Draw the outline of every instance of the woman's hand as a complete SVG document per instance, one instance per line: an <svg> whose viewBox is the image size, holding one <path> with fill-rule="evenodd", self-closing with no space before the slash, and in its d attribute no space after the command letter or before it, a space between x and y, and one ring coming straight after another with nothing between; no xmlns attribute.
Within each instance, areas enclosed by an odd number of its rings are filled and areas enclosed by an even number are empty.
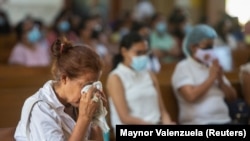
<svg viewBox="0 0 250 141"><path fill-rule="evenodd" d="M214 80L218 78L219 77L222 70L220 65L219 64L218 60L214 60L212 66L210 68L210 77L208 77Z"/></svg>
<svg viewBox="0 0 250 141"><path fill-rule="evenodd" d="M102 100L103 104L103 107L104 105L107 109L108 102L106 96L103 91L99 91L101 90L98 91L100 95L99 94L99 99Z"/></svg>
<svg viewBox="0 0 250 141"><path fill-rule="evenodd" d="M82 94L80 99L79 106L79 113L78 118L76 122L76 124L72 133L69 139L70 140L76 141L77 140L83 140L87 135L88 137L88 129L94 114L95 113L98 106L98 102L97 102L93 100L92 99L95 94L98 98L100 94L97 92L96 88L92 86L86 93Z"/></svg>
<svg viewBox="0 0 250 141"><path fill-rule="evenodd" d="M88 120L92 120L94 114L98 106L98 103L92 100L93 96L96 95L98 97L100 97L100 95L96 88L92 86L87 92L81 95L79 106L79 114L78 118L87 118Z"/></svg>
<svg viewBox="0 0 250 141"><path fill-rule="evenodd" d="M176 125L176 122L172 121L168 115L163 115L162 119L161 124L166 125Z"/></svg>

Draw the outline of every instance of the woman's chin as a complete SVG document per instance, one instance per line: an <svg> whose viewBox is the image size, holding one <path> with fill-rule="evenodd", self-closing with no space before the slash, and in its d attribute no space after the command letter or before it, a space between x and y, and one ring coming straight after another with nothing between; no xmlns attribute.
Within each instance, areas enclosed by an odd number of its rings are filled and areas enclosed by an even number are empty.
<svg viewBox="0 0 250 141"><path fill-rule="evenodd" d="M70 104L74 107L79 107L79 102L75 103Z"/></svg>

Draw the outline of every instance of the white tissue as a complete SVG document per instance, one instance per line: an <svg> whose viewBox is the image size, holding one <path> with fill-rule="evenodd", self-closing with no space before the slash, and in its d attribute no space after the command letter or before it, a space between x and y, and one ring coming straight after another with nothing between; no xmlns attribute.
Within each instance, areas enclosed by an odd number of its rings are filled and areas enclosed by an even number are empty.
<svg viewBox="0 0 250 141"><path fill-rule="evenodd" d="M107 133L110 129L106 121L106 118L105 118L107 114L107 111L105 106L103 106L103 101L99 99L98 100L99 107L94 115L92 122L96 124L101 128L104 133ZM98 89L101 91L103 90L102 87L102 83L100 81L96 81L98 82L95 82L91 85L88 85L84 87L81 91L81 94L83 94L87 92L92 85L96 87ZM94 95L93 99L94 99L98 98Z"/></svg>

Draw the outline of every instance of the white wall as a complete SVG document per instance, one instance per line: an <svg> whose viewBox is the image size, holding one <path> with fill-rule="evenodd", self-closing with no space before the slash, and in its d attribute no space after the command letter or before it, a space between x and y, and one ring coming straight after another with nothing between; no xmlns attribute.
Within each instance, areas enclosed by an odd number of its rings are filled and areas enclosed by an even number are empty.
<svg viewBox="0 0 250 141"><path fill-rule="evenodd" d="M35 18L39 18L43 20L44 24L49 25L53 22L53 20L59 11L61 9L63 0L6 0L1 6L2 10L3 8L7 13L9 17L10 21L12 25L15 25L22 19L27 15L30 15Z"/></svg>

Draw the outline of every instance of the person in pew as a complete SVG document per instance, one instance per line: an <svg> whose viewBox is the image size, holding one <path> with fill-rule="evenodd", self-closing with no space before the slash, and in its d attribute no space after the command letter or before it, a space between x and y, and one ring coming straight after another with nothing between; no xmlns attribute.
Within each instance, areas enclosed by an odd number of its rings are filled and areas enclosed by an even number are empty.
<svg viewBox="0 0 250 141"><path fill-rule="evenodd" d="M235 89L231 85L229 81L225 76L221 67L212 50L213 46L213 42L217 35L214 29L207 25L203 24L199 24L194 27L187 35L184 41L183 48L184 52L187 57L176 65L174 72L172 76L172 84L175 95L177 99L179 109L178 120L178 124L199 124L203 125L210 124L230 124L232 119L229 114L229 108L227 105L226 101L231 101L236 100L237 96Z"/></svg>
<svg viewBox="0 0 250 141"><path fill-rule="evenodd" d="M245 101L246 101L250 108L250 86L249 88L250 84L250 60L246 63L241 65L240 68L239 77L242 90L243 97Z"/></svg>
<svg viewBox="0 0 250 141"><path fill-rule="evenodd" d="M8 64L13 65L18 65L30 67L39 66L49 66L51 63L51 57L49 45L47 41L43 37L41 29L39 24L36 24L36 20L30 17L27 17L27 18L19 22L17 26L16 27L16 33L18 40L18 41L12 50L8 60Z"/></svg>
<svg viewBox="0 0 250 141"><path fill-rule="evenodd" d="M100 126L92 122L93 117L98 107L98 103L101 99L105 107L107 105L107 101L103 92L92 86L88 91L82 94L81 93L82 88L99 80L102 73L102 62L98 55L90 47L83 45L78 45L76 46L64 39L58 39L53 44L51 48L54 59L52 67L52 73L54 77L54 80L49 80L33 95L27 98L22 108L21 118L16 128L15 134L14 136L16 141L36 140L57 141L83 141L90 140L103 141L102 132ZM99 101L92 99L95 95Z"/></svg>
<svg viewBox="0 0 250 141"><path fill-rule="evenodd" d="M131 32L123 37L120 43L120 47L119 52L113 59L113 69L109 74L107 79L106 86L107 93L109 97L110 113L110 117L112 126L115 132L116 125L127 124L176 124L171 118L163 103L159 86L157 79L153 72L146 69L148 58L148 44L146 39L145 39L136 32Z"/></svg>
<svg viewBox="0 0 250 141"><path fill-rule="evenodd" d="M11 33L12 33L12 27L9 20L9 16L8 13L5 13L7 12L1 9L0 10L0 36L7 35Z"/></svg>

